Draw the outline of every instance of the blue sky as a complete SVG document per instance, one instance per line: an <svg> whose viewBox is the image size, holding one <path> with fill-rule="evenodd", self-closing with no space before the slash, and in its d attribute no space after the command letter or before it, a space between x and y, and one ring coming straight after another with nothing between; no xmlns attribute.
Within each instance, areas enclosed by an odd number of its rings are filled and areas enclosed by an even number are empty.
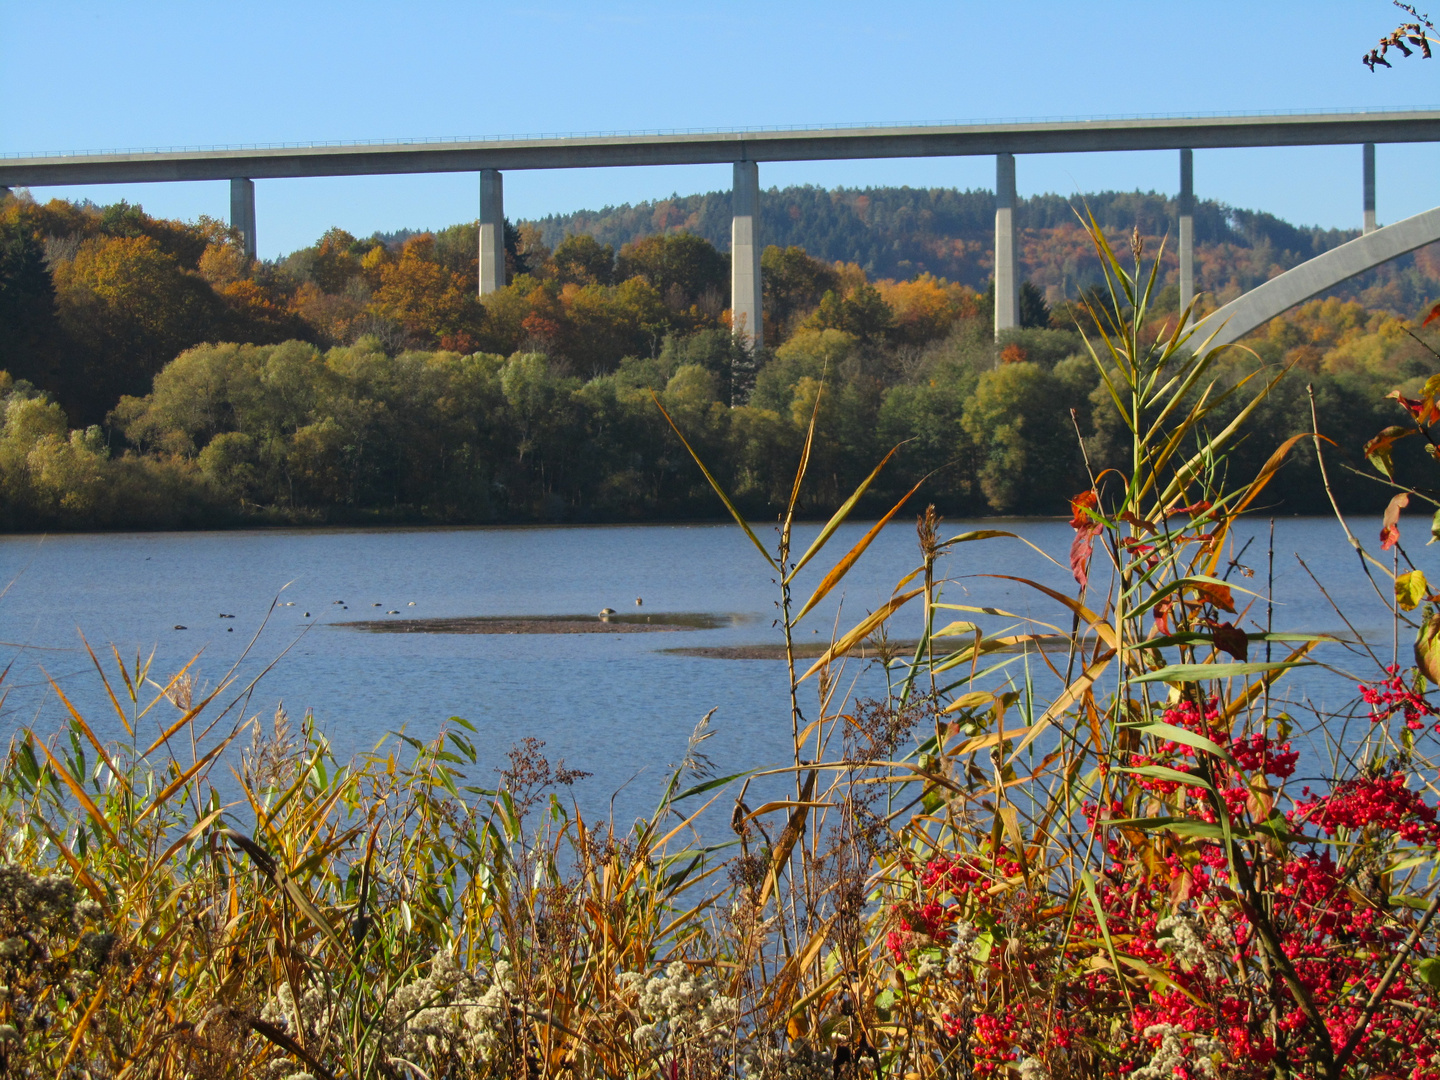
<svg viewBox="0 0 1440 1080"><path fill-rule="evenodd" d="M1228 2L873 2L596 3L393 2L100 2L0 2L0 152L666 128L1362 107L1440 107L1440 60L1405 62L1372 75L1357 61L1400 14L1384 0ZM311 242L333 224L364 236L376 230L439 227L476 216L477 180L461 175L260 181L256 188L261 255L274 256ZM1360 224L1360 149L1341 147L1196 152L1196 194L1271 212L1298 223L1348 227ZM506 175L506 210L511 219L729 186L728 165L667 168L514 172ZM1021 194L1119 189L1176 190L1178 155L1170 152L1021 157L1017 176ZM761 184L994 186L991 158L768 164ZM1440 147L1421 145L1378 148L1378 213L1386 223L1440 203ZM228 184L196 183L36 189L35 194L140 202L152 213L189 219L228 214Z"/></svg>

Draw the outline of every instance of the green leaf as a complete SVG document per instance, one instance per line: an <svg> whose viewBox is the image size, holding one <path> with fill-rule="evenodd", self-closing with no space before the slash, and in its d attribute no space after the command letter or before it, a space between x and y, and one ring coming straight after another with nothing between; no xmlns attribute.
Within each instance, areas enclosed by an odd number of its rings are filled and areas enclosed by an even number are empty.
<svg viewBox="0 0 1440 1080"><path fill-rule="evenodd" d="M1292 831L1287 820L1279 811L1274 809L1264 821L1256 823L1254 831L1264 834L1282 842L1290 842L1303 841L1309 839Z"/></svg>
<svg viewBox="0 0 1440 1080"><path fill-rule="evenodd" d="M1392 425L1385 428L1364 446L1365 455L1372 465L1387 477L1393 479L1394 471L1392 452L1394 443L1400 439L1415 434L1415 430L1396 425Z"/></svg>
<svg viewBox="0 0 1440 1080"><path fill-rule="evenodd" d="M1411 910L1424 911L1428 909L1430 903L1421 897L1406 895L1392 894L1389 898L1391 904L1401 906Z"/></svg>
<svg viewBox="0 0 1440 1080"><path fill-rule="evenodd" d="M1128 826L1148 830L1165 830L1184 836L1208 839L1220 839L1225 835L1221 825L1187 818L1161 817L1142 818L1115 819L1105 823L1116 826Z"/></svg>
<svg viewBox="0 0 1440 1080"><path fill-rule="evenodd" d="M1403 610L1412 611L1419 605L1429 590L1428 584L1423 571L1416 569L1400 575L1395 579L1394 590L1397 605Z"/></svg>
<svg viewBox="0 0 1440 1080"><path fill-rule="evenodd" d="M1213 644L1213 634L1191 631L1163 635L1141 641L1130 648L1135 649L1156 649L1190 644L1205 643ZM1268 633L1248 632L1246 636L1250 642L1317 642L1338 640L1333 634L1288 632L1272 632Z"/></svg>
<svg viewBox="0 0 1440 1080"><path fill-rule="evenodd" d="M1303 661L1264 662L1182 665L1170 665L1155 671L1133 677L1130 681L1134 683L1157 682L1179 683L1231 678L1246 675L1259 674L1305 666L1314 666L1313 662Z"/></svg>
<svg viewBox="0 0 1440 1080"><path fill-rule="evenodd" d="M1423 675L1432 683L1440 684L1440 613L1427 609L1428 613L1417 633L1414 645L1414 654L1417 666Z"/></svg>
<svg viewBox="0 0 1440 1080"><path fill-rule="evenodd" d="M1172 724L1157 721L1143 724L1131 724L1123 725L1144 734L1148 734L1170 741L1181 743L1228 760L1229 753L1209 738Z"/></svg>
<svg viewBox="0 0 1440 1080"><path fill-rule="evenodd" d="M1416 965L1415 970L1418 977L1424 982L1434 988L1440 989L1440 958L1430 957L1419 961Z"/></svg>
<svg viewBox="0 0 1440 1080"><path fill-rule="evenodd" d="M960 534L942 543L938 546L944 548L955 544L993 538L1019 538L1015 533L1003 530L978 530Z"/></svg>
<svg viewBox="0 0 1440 1080"><path fill-rule="evenodd" d="M1095 880L1090 871L1087 869L1081 872L1081 883L1087 894L1116 976L1120 977L1120 962L1110 932L1106 915L1099 898ZM1127 1000L1129 999L1129 990L1125 988ZM1123 978L1121 984L1124 989Z"/></svg>
<svg viewBox="0 0 1440 1080"><path fill-rule="evenodd" d="M711 779L689 788L674 795L671 801L677 803L723 786L735 780L748 775L750 771L746 771Z"/></svg>

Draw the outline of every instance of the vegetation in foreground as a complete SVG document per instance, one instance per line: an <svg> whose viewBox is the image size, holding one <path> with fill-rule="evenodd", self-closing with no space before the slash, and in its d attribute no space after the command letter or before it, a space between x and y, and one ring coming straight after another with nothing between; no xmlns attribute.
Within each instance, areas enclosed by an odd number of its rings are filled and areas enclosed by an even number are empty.
<svg viewBox="0 0 1440 1080"><path fill-rule="evenodd" d="M1306 435L1286 439L1248 482L1228 483L1227 457L1282 375L1264 364L1233 385L1217 379L1217 354L1143 332L1154 276L1125 272L1095 229L1116 292L1095 314L1092 360L1130 451L1125 466L1096 474L1073 499L1072 596L1028 582L1049 620L950 602L945 589L990 544L1020 541L1000 529L946 536L933 507L917 519L919 557L887 603L849 629L806 671L789 661L793 759L737 777L708 777L702 722L652 817L628 827L586 818L560 797L577 776L532 741L513 749L496 787L487 789L466 727L340 764L314 729L242 719L249 688L225 684L198 701L184 671L162 684L116 655L108 686L127 740L107 746L78 713L60 736L17 739L0 776L5 852L0 909L0 1069L21 1077L631 1077L1412 1078L1440 1077L1436 744L1440 715L1428 696L1440 680L1440 601L1401 543L1401 509L1430 495L1398 491L1376 556L1356 540L1359 563L1397 619L1394 646L1270 631L1269 575L1243 565L1229 534ZM842 580L905 498L801 598L797 577L818 559L872 474L803 553L791 549L794 493L773 550L760 542L717 481L714 489L755 543L758 570L776 578L785 632ZM1281 696L1298 667L1316 662L1369 669L1352 713L1308 716ZM1398 442L1434 442L1440 375L1367 448L1383 480ZM841 667L848 648L867 637L881 650L889 687L883 700L848 701ZM925 636L907 657L885 644L887 621L910 605L924 607ZM1308 726L1333 750L1328 776L1298 779L1296 740ZM824 409L814 404L793 488L809 482ZM224 803L215 771L242 747L237 803ZM696 831L705 806L730 812L729 836ZM1416 629L1415 667L1400 668L1399 628Z"/></svg>

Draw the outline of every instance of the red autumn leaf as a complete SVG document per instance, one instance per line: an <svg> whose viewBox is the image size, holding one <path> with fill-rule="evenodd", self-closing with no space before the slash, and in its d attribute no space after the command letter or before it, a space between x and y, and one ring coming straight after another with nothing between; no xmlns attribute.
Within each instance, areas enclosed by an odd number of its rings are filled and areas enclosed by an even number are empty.
<svg viewBox="0 0 1440 1080"><path fill-rule="evenodd" d="M1371 464L1388 477L1393 479L1392 447L1396 441L1415 433L1413 429L1393 425L1387 427L1365 444L1364 453Z"/></svg>
<svg viewBox="0 0 1440 1080"><path fill-rule="evenodd" d="M1153 611L1155 632L1159 635L1167 636L1172 632L1169 620L1174 606L1174 596L1168 596L1154 606Z"/></svg>
<svg viewBox="0 0 1440 1080"><path fill-rule="evenodd" d="M1222 623L1212 623L1212 639L1217 649L1243 662L1248 659L1248 637L1245 632L1227 621Z"/></svg>
<svg viewBox="0 0 1440 1080"><path fill-rule="evenodd" d="M1178 907L1191 897L1193 890L1193 878L1188 870L1181 869L1172 878L1168 891L1171 902Z"/></svg>
<svg viewBox="0 0 1440 1080"><path fill-rule="evenodd" d="M1070 567L1075 579L1083 591L1088 586L1088 569L1093 553L1093 540L1104 527L1089 514L1098 504L1098 495L1093 491L1085 491L1071 499L1072 514L1071 524L1076 533L1070 551Z"/></svg>
<svg viewBox="0 0 1440 1080"><path fill-rule="evenodd" d="M1406 398L1397 391L1393 391L1386 395L1389 399L1395 400L1406 409L1420 426L1425 427L1435 423L1440 416L1440 409L1437 409L1433 396L1428 395L1421 399Z"/></svg>
<svg viewBox="0 0 1440 1080"><path fill-rule="evenodd" d="M1217 584L1199 583L1192 586L1195 591L1200 602L1234 614L1235 610L1231 591L1228 586Z"/></svg>
<svg viewBox="0 0 1440 1080"><path fill-rule="evenodd" d="M1093 490L1080 493L1070 500L1072 511L1071 527L1077 530L1095 525L1095 520L1086 512L1097 507L1098 503L1098 496Z"/></svg>
<svg viewBox="0 0 1440 1080"><path fill-rule="evenodd" d="M1409 505L1409 494L1401 493L1393 497L1387 506L1383 516L1380 536L1382 550L1389 550L1397 545L1399 540L1398 518L1402 509Z"/></svg>
<svg viewBox="0 0 1440 1080"><path fill-rule="evenodd" d="M1207 500L1202 500L1190 505L1178 507L1167 512L1167 516L1171 517L1178 516L1186 516L1197 517L1211 509L1212 503Z"/></svg>
<svg viewBox="0 0 1440 1080"><path fill-rule="evenodd" d="M1139 531L1147 533L1154 533L1158 531L1157 527L1151 522L1141 518L1128 509L1119 516L1119 520L1128 524Z"/></svg>

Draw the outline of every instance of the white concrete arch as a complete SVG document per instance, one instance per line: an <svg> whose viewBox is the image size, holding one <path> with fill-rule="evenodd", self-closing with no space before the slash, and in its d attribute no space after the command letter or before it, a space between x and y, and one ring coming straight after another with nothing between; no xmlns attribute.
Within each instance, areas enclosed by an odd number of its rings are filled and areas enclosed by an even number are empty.
<svg viewBox="0 0 1440 1080"><path fill-rule="evenodd" d="M1440 206L1361 236L1310 260L1260 285L1220 308L1197 323L1191 343L1198 347L1214 331L1213 347L1231 343L1291 308L1357 275L1423 246L1440 240Z"/></svg>

